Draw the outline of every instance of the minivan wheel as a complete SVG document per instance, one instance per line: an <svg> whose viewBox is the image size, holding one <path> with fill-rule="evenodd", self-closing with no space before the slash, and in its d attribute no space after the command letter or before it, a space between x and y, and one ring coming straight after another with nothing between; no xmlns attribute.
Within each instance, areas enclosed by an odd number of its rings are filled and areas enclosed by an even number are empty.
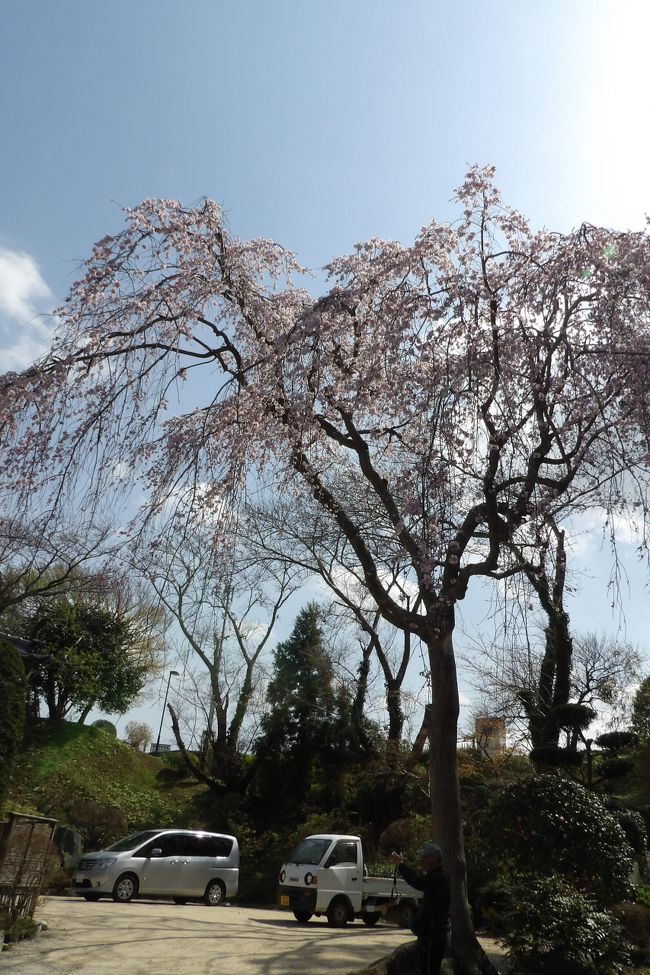
<svg viewBox="0 0 650 975"><path fill-rule="evenodd" d="M221 880L215 879L208 884L204 896L205 903L209 906L216 906L220 904L225 897L225 888Z"/></svg>
<svg viewBox="0 0 650 975"><path fill-rule="evenodd" d="M346 902L338 900L331 904L327 911L327 919L330 926L337 928L345 927L348 921L348 908Z"/></svg>
<svg viewBox="0 0 650 975"><path fill-rule="evenodd" d="M100 900L100 894L96 893L88 893L83 895L84 899L88 901L95 902Z"/></svg>
<svg viewBox="0 0 650 975"><path fill-rule="evenodd" d="M138 880L132 875L124 874L117 879L112 892L112 896L114 901L122 903L126 903L132 900L136 896L138 889Z"/></svg>

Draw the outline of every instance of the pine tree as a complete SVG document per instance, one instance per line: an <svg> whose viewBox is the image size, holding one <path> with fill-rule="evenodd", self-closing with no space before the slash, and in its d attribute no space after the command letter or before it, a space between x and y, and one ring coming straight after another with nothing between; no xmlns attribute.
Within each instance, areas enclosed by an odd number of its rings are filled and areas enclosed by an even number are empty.
<svg viewBox="0 0 650 975"><path fill-rule="evenodd" d="M632 725L633 729L642 741L650 741L650 674L641 683L635 695L633 703L633 710Z"/></svg>
<svg viewBox="0 0 650 975"><path fill-rule="evenodd" d="M276 647L274 658L274 672L266 693L270 710L263 723L263 736L258 744L260 763L258 786L262 806L273 809L275 816L297 820L314 809L331 809L341 802L340 783L350 754L345 715L346 695L335 686L334 671L320 625L321 609L312 602L298 614L291 636Z"/></svg>
<svg viewBox="0 0 650 975"><path fill-rule="evenodd" d="M268 686L267 697L271 710L265 722L265 728L282 752L293 751L307 744L317 747L333 718L337 699L333 687L333 672L332 663L324 644L320 624L321 612L316 603L310 603L298 616L290 637L276 647L274 658L274 675Z"/></svg>

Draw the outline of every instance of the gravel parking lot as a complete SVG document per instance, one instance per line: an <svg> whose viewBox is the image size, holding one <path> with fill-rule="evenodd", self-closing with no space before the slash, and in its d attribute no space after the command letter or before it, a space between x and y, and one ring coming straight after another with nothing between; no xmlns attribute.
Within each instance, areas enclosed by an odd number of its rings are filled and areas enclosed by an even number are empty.
<svg viewBox="0 0 650 975"><path fill-rule="evenodd" d="M298 925L289 912L232 906L209 907L197 904L179 906L166 902L138 901L118 905L107 899L93 904L79 898L44 898L35 919L46 921L49 927L38 939L22 942L0 956L0 975L195 975L344 975L371 963L412 938L410 932L382 923L371 929L357 921L343 929L330 929L326 920L313 918L307 925Z"/></svg>

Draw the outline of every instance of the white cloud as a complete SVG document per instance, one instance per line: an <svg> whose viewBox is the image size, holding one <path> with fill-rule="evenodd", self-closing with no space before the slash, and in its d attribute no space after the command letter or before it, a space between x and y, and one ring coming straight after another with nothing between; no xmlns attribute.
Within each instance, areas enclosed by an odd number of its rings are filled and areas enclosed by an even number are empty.
<svg viewBox="0 0 650 975"><path fill-rule="evenodd" d="M49 346L53 321L50 314L53 296L48 286L42 277L35 261L29 254L0 247L0 371L22 369L45 352Z"/></svg>
<svg viewBox="0 0 650 975"><path fill-rule="evenodd" d="M609 552L609 543L613 539L620 545L637 548L644 536L643 516L640 510L624 515L614 512L608 514L603 508L595 508L588 512L575 517L570 524L567 546L574 559L589 558L602 551Z"/></svg>

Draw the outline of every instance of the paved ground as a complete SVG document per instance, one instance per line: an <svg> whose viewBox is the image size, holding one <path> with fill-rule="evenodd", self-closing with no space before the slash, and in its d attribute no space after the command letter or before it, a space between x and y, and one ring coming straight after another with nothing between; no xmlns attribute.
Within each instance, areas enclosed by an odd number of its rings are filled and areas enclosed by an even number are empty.
<svg viewBox="0 0 650 975"><path fill-rule="evenodd" d="M290 913L233 906L175 905L169 903L138 901L123 905L104 900L93 904L77 898L45 898L35 918L47 920L50 929L34 941L24 941L0 957L0 972L21 975L295 975L320 975L326 973L346 973L373 961L412 937L409 932L383 924L371 929L358 922L341 930L332 930L324 919L312 919L307 926L297 924Z"/></svg>
<svg viewBox="0 0 650 975"><path fill-rule="evenodd" d="M357 922L339 930L329 928L325 919L313 919L306 925L298 925L287 912L231 906L175 905L164 902L137 901L123 905L104 900L93 904L77 898L44 898L35 918L47 921L49 929L36 940L24 941L0 956L0 975L186 975L345 975L373 962L413 936L408 932L380 922L374 929Z"/></svg>

